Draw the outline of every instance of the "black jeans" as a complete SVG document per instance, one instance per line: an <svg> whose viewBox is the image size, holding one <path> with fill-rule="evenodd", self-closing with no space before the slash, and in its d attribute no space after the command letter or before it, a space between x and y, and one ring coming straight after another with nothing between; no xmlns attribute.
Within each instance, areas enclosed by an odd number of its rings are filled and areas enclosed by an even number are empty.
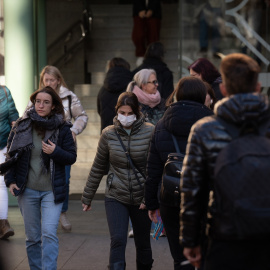
<svg viewBox="0 0 270 270"><path fill-rule="evenodd" d="M110 254L110 265L119 262L125 262L125 252L127 240L128 229L129 221L129 216L133 226L134 238L136 250L136 260L141 263L146 265L152 263L152 254L150 238L151 221L148 216L148 210L139 210L139 206L131 205L124 204L114 199L109 198L105 197L105 206L107 218L110 234L111 239Z"/></svg>
<svg viewBox="0 0 270 270"><path fill-rule="evenodd" d="M178 207L173 207L167 206L160 204L160 213L165 229L170 249L170 251L174 261L174 269L180 269L191 270L195 268L193 266L189 264L184 266L180 266L182 262L187 260L183 254L183 248L180 244L179 239L180 223L179 218L180 208Z"/></svg>

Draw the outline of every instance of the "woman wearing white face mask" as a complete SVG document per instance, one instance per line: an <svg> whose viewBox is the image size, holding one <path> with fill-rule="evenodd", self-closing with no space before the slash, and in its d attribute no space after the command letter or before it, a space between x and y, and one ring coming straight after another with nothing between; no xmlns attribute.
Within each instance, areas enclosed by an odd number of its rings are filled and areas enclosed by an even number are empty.
<svg viewBox="0 0 270 270"><path fill-rule="evenodd" d="M127 88L127 92L133 92L137 97L141 106L141 112L145 115L146 121L156 125L158 121L162 118L165 111L166 110L165 101L161 96L158 90L159 82L158 84L157 76L155 70L151 69L142 69L134 75L132 83L131 81Z"/></svg>
<svg viewBox="0 0 270 270"><path fill-rule="evenodd" d="M151 269L153 260L150 242L150 232L151 222L147 214L144 203L144 184L145 180L144 176L150 140L154 127L152 124L145 122L145 118L140 112L140 108L138 100L135 94L128 92L124 92L119 97L116 107L116 115L114 119L114 124L103 129L98 146L97 152L82 196L82 201L83 211L87 211L91 209L91 203L102 178L102 177L108 173L105 195L105 205L108 223L111 239L111 243L109 265L109 269L115 269L120 270L125 269L126 264L125 259L125 250L127 241L128 223L130 217L133 224L136 253L137 269Z"/></svg>

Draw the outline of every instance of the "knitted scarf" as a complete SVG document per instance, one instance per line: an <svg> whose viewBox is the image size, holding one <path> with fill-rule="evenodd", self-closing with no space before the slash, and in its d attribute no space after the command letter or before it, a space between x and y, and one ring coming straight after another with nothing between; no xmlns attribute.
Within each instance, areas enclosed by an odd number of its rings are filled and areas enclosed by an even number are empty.
<svg viewBox="0 0 270 270"><path fill-rule="evenodd" d="M45 135L43 141L48 143L48 139L54 143L56 143L58 138L59 130L60 125L64 123L64 119L62 115L58 114L53 115L47 118L42 118L44 117L39 116L35 110L34 106L33 106L26 110L24 116L18 121L17 121L13 130L14 135L8 151L7 156L8 157L12 156L19 152L32 149L34 147L33 143L32 132L32 126L34 123L38 126L45 130ZM49 166L49 156L41 152L42 165L43 169L48 170Z"/></svg>
<svg viewBox="0 0 270 270"><path fill-rule="evenodd" d="M149 94L140 89L137 85L135 85L132 92L137 96L138 100L141 104L147 105L152 108L153 108L159 104L161 100L161 97L159 91L158 91L154 94Z"/></svg>

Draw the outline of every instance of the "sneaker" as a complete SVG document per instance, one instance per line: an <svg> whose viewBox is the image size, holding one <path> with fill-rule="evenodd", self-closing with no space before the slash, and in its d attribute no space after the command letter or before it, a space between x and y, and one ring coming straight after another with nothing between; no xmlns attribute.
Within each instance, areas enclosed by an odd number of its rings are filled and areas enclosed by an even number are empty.
<svg viewBox="0 0 270 270"><path fill-rule="evenodd" d="M133 229L131 229L128 234L128 236L129 238L133 238L134 236Z"/></svg>
<svg viewBox="0 0 270 270"><path fill-rule="evenodd" d="M71 231L72 227L70 222L67 217L66 212L62 213L61 213L60 217L60 221L62 229L66 231Z"/></svg>

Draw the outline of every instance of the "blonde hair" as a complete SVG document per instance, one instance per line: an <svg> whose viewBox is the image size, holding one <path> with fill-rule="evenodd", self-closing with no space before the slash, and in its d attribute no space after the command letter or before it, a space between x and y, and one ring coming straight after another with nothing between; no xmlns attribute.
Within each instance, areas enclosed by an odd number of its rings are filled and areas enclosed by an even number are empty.
<svg viewBox="0 0 270 270"><path fill-rule="evenodd" d="M43 80L44 76L46 73L54 77L61 82L60 83L59 85L58 85L56 90L60 90L59 89L61 85L67 88L67 84L66 84L64 79L60 71L57 67L48 65L44 67L40 74L39 88L41 88L45 87Z"/></svg>
<svg viewBox="0 0 270 270"><path fill-rule="evenodd" d="M142 69L135 74L133 78L133 81L128 84L126 92L132 92L135 85L136 85L140 88L142 88L142 85L147 83L149 79L150 75L154 74L156 77L156 73L155 70L151 69Z"/></svg>

